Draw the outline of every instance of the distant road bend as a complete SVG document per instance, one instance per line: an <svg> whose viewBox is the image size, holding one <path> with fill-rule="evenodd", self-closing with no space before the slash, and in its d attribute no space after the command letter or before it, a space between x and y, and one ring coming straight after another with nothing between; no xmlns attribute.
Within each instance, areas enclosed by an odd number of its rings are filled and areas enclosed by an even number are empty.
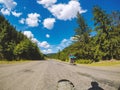
<svg viewBox="0 0 120 90"><path fill-rule="evenodd" d="M25 63L20 64L6 65L0 65L0 90L118 90L118 89L120 86L120 67L112 68L111 66L110 68L106 67L94 67L79 65L71 65L67 63L55 61L53 60L47 60L45 61L33 61ZM70 89L71 88L73 89Z"/></svg>

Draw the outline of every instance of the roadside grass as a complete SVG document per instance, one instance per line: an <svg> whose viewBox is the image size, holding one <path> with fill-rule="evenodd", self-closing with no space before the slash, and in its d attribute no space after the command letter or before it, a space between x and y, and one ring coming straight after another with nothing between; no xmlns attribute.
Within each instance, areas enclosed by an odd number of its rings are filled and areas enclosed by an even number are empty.
<svg viewBox="0 0 120 90"><path fill-rule="evenodd" d="M83 59L79 60L75 60L75 63L78 64L90 64L94 61L90 60L86 60Z"/></svg>
<svg viewBox="0 0 120 90"><path fill-rule="evenodd" d="M21 60L17 61L13 60L13 61L2 60L1 62L0 60L0 64L17 64L26 62L30 62L30 60Z"/></svg>
<svg viewBox="0 0 120 90"><path fill-rule="evenodd" d="M108 61L106 61L94 62L90 64L87 65L91 66L113 66L120 65L120 61L112 60Z"/></svg>
<svg viewBox="0 0 120 90"><path fill-rule="evenodd" d="M82 60L76 60L75 62L76 64L80 64L90 66L111 66L120 65L120 60L108 60L104 61L94 62L91 60L84 60L80 59Z"/></svg>

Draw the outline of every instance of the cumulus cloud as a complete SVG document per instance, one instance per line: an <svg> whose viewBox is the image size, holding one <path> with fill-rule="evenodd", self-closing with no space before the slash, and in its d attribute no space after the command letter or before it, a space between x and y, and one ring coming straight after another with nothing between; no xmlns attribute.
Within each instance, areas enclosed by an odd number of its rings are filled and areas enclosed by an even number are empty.
<svg viewBox="0 0 120 90"><path fill-rule="evenodd" d="M54 18L48 18L44 19L43 23L44 27L48 29L52 29L54 26L55 21L56 22Z"/></svg>
<svg viewBox="0 0 120 90"><path fill-rule="evenodd" d="M39 25L40 19L39 21L40 14L35 13L31 13L27 15L29 16L25 19L26 18L21 18L19 21L19 23L24 24L26 24L30 27L37 27Z"/></svg>
<svg viewBox="0 0 120 90"><path fill-rule="evenodd" d="M34 27L39 25L39 19L40 15L36 13L30 13L32 14L28 14L28 18L26 18L26 24L29 26Z"/></svg>
<svg viewBox="0 0 120 90"><path fill-rule="evenodd" d="M48 34L45 35L47 36L45 37L50 38L50 35Z"/></svg>
<svg viewBox="0 0 120 90"><path fill-rule="evenodd" d="M26 21L26 24L31 27L37 27L39 24L39 20L40 14L35 13L32 13L28 14L28 16L25 21Z"/></svg>
<svg viewBox="0 0 120 90"><path fill-rule="evenodd" d="M43 6L48 7L56 3L58 1L56 0L37 0L37 3L40 4L45 5Z"/></svg>
<svg viewBox="0 0 120 90"><path fill-rule="evenodd" d="M27 36L33 43L36 43L42 52L43 53L45 54L52 53L52 49L50 49L50 45L47 41L43 41L41 42L35 38L32 32L30 31L24 31L23 34Z"/></svg>
<svg viewBox="0 0 120 90"><path fill-rule="evenodd" d="M26 38L28 38L32 39L34 36L31 31L25 31L22 33L28 37Z"/></svg>
<svg viewBox="0 0 120 90"><path fill-rule="evenodd" d="M20 21L19 19L19 23L24 24L25 23L25 19L23 18L22 17Z"/></svg>
<svg viewBox="0 0 120 90"><path fill-rule="evenodd" d="M30 31L24 31L23 33L26 37L27 35L27 39L28 37L33 43L37 43L38 45L39 41L35 38L34 37L34 36L32 32Z"/></svg>
<svg viewBox="0 0 120 90"><path fill-rule="evenodd" d="M75 0L71 0L71 2L70 0L68 4L55 4L50 7L48 7L48 9L57 19L64 20L70 20L74 18L76 18L78 11L81 15L81 13L85 13L86 11L87 10L83 10L82 7L81 7L79 2Z"/></svg>
<svg viewBox="0 0 120 90"><path fill-rule="evenodd" d="M59 51L59 50L63 50L66 46L67 47L72 44L72 40L71 37L68 39L64 39L57 45L51 45L50 48L52 51L52 53L55 53Z"/></svg>
<svg viewBox="0 0 120 90"><path fill-rule="evenodd" d="M64 39L60 42L63 43L65 43L69 40L65 39Z"/></svg>
<svg viewBox="0 0 120 90"><path fill-rule="evenodd" d="M63 39L59 45L57 46L60 48L64 48L70 45L70 43L71 45L74 40L74 37L70 37L69 39Z"/></svg>
<svg viewBox="0 0 120 90"><path fill-rule="evenodd" d="M61 50L61 47L59 46L57 46L56 49Z"/></svg>
<svg viewBox="0 0 120 90"><path fill-rule="evenodd" d="M5 15L10 15L10 11L8 9L2 8L1 11L2 14Z"/></svg>
<svg viewBox="0 0 120 90"><path fill-rule="evenodd" d="M31 31L24 31L23 34L27 36L34 44L35 42L44 54L51 53L52 51L52 49L50 49L51 45L46 41L40 41L36 39Z"/></svg>
<svg viewBox="0 0 120 90"><path fill-rule="evenodd" d="M39 47L48 48L50 47L49 43L46 41L41 42L39 43Z"/></svg>
<svg viewBox="0 0 120 90"><path fill-rule="evenodd" d="M53 48L53 51L58 52L59 50L63 50L66 46L67 47L72 44L72 40L71 37L68 39L63 39L60 43L60 44L53 46L52 50ZM56 48L55 49L55 47L56 47Z"/></svg>
<svg viewBox="0 0 120 90"><path fill-rule="evenodd" d="M74 41L78 41L77 37L70 37L70 40L74 42Z"/></svg>
<svg viewBox="0 0 120 90"><path fill-rule="evenodd" d="M78 0L71 0L67 3L69 4L64 4L60 3L56 4L57 0L37 0L37 4L38 3L42 5L49 10L52 14L54 16L58 19L61 20L70 20L74 18L76 18L78 12L81 14L86 12L88 10L83 10Z"/></svg>
<svg viewBox="0 0 120 90"><path fill-rule="evenodd" d="M0 4L2 4L4 8L6 8L11 11L13 8L14 10L14 7L18 4L13 0L0 0Z"/></svg>
<svg viewBox="0 0 120 90"><path fill-rule="evenodd" d="M72 42L71 36L69 39L64 39L59 43L61 44L55 45L51 45L46 41L39 42L41 41L39 41L35 38L34 37L31 33L30 35L30 33L29 31L28 37L32 37L34 38L31 38L32 42L38 43L37 44L40 49L41 49L42 53L46 54L51 53L55 53L59 51L59 50L63 50L65 47L69 46Z"/></svg>
<svg viewBox="0 0 120 90"><path fill-rule="evenodd" d="M64 48L68 46L72 43L70 39L63 39L60 44L59 47Z"/></svg>
<svg viewBox="0 0 120 90"><path fill-rule="evenodd" d="M12 13L15 17L19 17L23 14L19 12L18 14L16 11L13 11Z"/></svg>
<svg viewBox="0 0 120 90"><path fill-rule="evenodd" d="M20 15L20 13L13 12L12 11L13 11L17 4L14 0L0 0L0 5L2 6L1 13L4 15L10 15L11 13L11 11L13 15L17 17L21 16Z"/></svg>
<svg viewBox="0 0 120 90"><path fill-rule="evenodd" d="M35 38L32 32L30 31L25 31L22 33L28 37L26 38L29 38L33 43L37 43L37 45L41 48L45 48L45 49L50 47L50 45L47 41L43 41L41 42Z"/></svg>
<svg viewBox="0 0 120 90"><path fill-rule="evenodd" d="M39 41L35 38L33 38L35 37L31 38L31 40L33 43L37 43L38 45Z"/></svg>
<svg viewBox="0 0 120 90"><path fill-rule="evenodd" d="M45 49L47 50L43 50L41 51L45 54L52 53L52 49Z"/></svg>

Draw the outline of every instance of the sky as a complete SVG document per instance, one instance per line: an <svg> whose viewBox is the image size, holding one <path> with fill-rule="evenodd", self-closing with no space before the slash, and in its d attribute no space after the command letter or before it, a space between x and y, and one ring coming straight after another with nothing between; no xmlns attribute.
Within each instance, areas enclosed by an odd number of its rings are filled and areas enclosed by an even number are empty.
<svg viewBox="0 0 120 90"><path fill-rule="evenodd" d="M97 5L99 6L109 14L110 13L113 11L120 11L120 0L0 0L0 13L4 15L7 20L19 31L23 31L21 32L28 37L32 42L37 43L37 44L40 49L42 53L46 54L51 53L55 53L59 51L59 50L63 50L66 47L70 45L73 41L73 36L75 35L75 31L74 31L78 26L76 19L77 18L76 16L78 12L83 15L86 21L91 28L93 28L94 23L92 20L93 17L92 10L95 5Z"/></svg>

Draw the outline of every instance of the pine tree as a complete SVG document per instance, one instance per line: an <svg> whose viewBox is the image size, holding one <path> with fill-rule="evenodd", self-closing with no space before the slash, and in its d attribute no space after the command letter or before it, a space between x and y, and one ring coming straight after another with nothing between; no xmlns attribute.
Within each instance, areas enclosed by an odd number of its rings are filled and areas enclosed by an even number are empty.
<svg viewBox="0 0 120 90"><path fill-rule="evenodd" d="M44 59L44 57L42 53L41 53L39 49L35 43L31 43L33 42L30 40L24 35L20 32L17 31L16 28L15 28L11 25L10 24L4 17L5 16L0 15L0 60L4 59L8 60L23 59Z"/></svg>
<svg viewBox="0 0 120 90"><path fill-rule="evenodd" d="M99 51L98 49L99 53L100 51L99 56L103 56L99 59L109 59L112 57L110 56L109 55L110 51L109 53L109 43L110 33L109 32L113 29L111 23L111 18L110 20L109 15L107 15L105 11L103 11L99 6L98 8L97 6L93 8L93 13L94 17L93 20L94 18L95 31L97 31L97 35L96 38L97 36L96 40L96 44L99 44L96 46L99 46Z"/></svg>

